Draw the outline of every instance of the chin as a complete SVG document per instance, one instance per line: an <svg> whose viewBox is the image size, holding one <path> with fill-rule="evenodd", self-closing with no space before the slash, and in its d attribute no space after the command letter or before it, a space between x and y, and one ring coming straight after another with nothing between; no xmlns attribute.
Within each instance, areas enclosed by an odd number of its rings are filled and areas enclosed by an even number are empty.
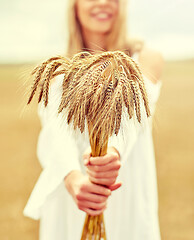
<svg viewBox="0 0 194 240"><path fill-rule="evenodd" d="M105 24L103 25L100 24L99 26L94 26L96 27L91 28L93 32L97 32L103 34L109 33L112 29L112 26L108 25L107 27Z"/></svg>
<svg viewBox="0 0 194 240"><path fill-rule="evenodd" d="M95 31L95 32L99 34L105 34L103 35L110 33L111 29L103 29L105 30L100 29Z"/></svg>

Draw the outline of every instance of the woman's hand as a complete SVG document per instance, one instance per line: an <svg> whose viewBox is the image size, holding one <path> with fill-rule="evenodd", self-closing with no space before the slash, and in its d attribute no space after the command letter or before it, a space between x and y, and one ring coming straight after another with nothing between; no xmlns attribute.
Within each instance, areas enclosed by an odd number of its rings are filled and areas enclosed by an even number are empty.
<svg viewBox="0 0 194 240"><path fill-rule="evenodd" d="M91 157L91 153L87 152L83 155L84 163L87 168L87 172L89 176L90 182L106 186L111 190L115 190L119 188L121 185L121 183L115 183L118 175L120 167L121 167L120 156L118 152L115 148L111 147L108 150L106 155L99 157Z"/></svg>
<svg viewBox="0 0 194 240"><path fill-rule="evenodd" d="M77 171L71 171L65 178L65 184L67 189L72 196L78 208L88 214L93 216L101 214L106 208L107 200L108 198L111 194L111 190L105 187L97 185L93 183L89 180L88 176L83 175L81 172Z"/></svg>

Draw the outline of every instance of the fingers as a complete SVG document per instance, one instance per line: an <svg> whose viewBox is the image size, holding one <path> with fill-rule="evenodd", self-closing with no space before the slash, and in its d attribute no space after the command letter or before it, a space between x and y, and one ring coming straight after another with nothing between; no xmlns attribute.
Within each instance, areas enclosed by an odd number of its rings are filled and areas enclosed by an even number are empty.
<svg viewBox="0 0 194 240"><path fill-rule="evenodd" d="M110 153L112 154L108 154L102 157L98 157L92 158L91 156L89 164L87 166L87 173L91 182L102 185L109 186L113 185L115 183L118 176L120 167L121 167L121 163L119 159L118 154L114 153L115 154ZM99 164L93 164L99 162L101 163Z"/></svg>
<svg viewBox="0 0 194 240"><path fill-rule="evenodd" d="M116 160L118 161L111 162L105 165L98 166L96 165L94 166L89 164L88 166L87 164L87 168L91 171L96 172L105 172L115 170L119 170L121 166L121 164L120 160Z"/></svg>
<svg viewBox="0 0 194 240"><path fill-rule="evenodd" d="M116 179L117 178L99 178L97 179L90 176L89 177L89 178L92 183L99 184L107 186L109 186L115 183Z"/></svg>
<svg viewBox="0 0 194 240"><path fill-rule="evenodd" d="M116 180L118 175L118 170L105 172L95 172L88 169L86 170L89 176L90 181L94 183L103 185L108 186L109 186L115 183Z"/></svg>
<svg viewBox="0 0 194 240"><path fill-rule="evenodd" d="M84 163L85 165L89 164L89 159L91 156L91 149L89 146L89 149L88 147L82 156L83 161L84 159Z"/></svg>
<svg viewBox="0 0 194 240"><path fill-rule="evenodd" d="M77 194L79 194L83 192L84 193L90 193L103 196L106 197L110 196L111 194L111 190L103 186L98 185L94 184L90 181L89 180L88 178L87 181L81 184L80 189L79 187L79 191L77 191Z"/></svg>
<svg viewBox="0 0 194 240"><path fill-rule="evenodd" d="M99 210L94 210L89 208L83 207L78 208L83 211L92 216L96 216L102 214L103 212L106 208L105 206L103 209Z"/></svg>
<svg viewBox="0 0 194 240"><path fill-rule="evenodd" d="M105 208L107 204L107 202L99 203L97 203L89 201L80 201L80 203L78 203L78 207L79 209L82 208L88 208L94 210L101 210Z"/></svg>
<svg viewBox="0 0 194 240"><path fill-rule="evenodd" d="M101 171L99 172L93 171L89 169L87 169L86 172L87 172L89 176L96 178L116 178L118 175L118 170L105 171Z"/></svg>
<svg viewBox="0 0 194 240"><path fill-rule="evenodd" d="M111 190L107 188L102 186L96 185L90 182L88 178L88 181L81 185L76 195L75 196L75 201L79 209L93 216L101 214L106 208L107 200L108 198L111 194Z"/></svg>
<svg viewBox="0 0 194 240"><path fill-rule="evenodd" d="M79 193L81 194L77 195L77 200L80 201L85 201L83 200L88 201L90 201L95 203L99 203L106 202L108 197L106 195L106 197L102 195L94 194L95 193L82 192L84 193Z"/></svg>
<svg viewBox="0 0 194 240"><path fill-rule="evenodd" d="M111 190L105 187L91 183L87 188L87 190L88 192L100 195L107 197L109 197L111 194Z"/></svg>
<svg viewBox="0 0 194 240"><path fill-rule="evenodd" d="M99 164L99 166L108 164L108 163L119 160L119 155L115 152L110 152L112 153L107 153L106 155L99 157L90 157L90 165L94 165L98 166Z"/></svg>
<svg viewBox="0 0 194 240"><path fill-rule="evenodd" d="M122 186L122 183L120 182L118 183L116 183L110 186L109 187L110 190L112 191L116 190Z"/></svg>

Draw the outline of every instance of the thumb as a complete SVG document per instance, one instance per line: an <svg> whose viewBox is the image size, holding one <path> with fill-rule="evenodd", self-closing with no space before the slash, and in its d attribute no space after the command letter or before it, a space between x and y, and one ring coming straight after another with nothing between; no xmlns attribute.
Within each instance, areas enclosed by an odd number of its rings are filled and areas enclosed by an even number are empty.
<svg viewBox="0 0 194 240"><path fill-rule="evenodd" d="M91 149L89 148L83 153L82 158L84 161L84 165L87 166L89 164L90 160L89 160L91 156Z"/></svg>
<svg viewBox="0 0 194 240"><path fill-rule="evenodd" d="M116 190L122 186L122 183L120 182L118 183L116 183L108 187L111 191L115 191Z"/></svg>

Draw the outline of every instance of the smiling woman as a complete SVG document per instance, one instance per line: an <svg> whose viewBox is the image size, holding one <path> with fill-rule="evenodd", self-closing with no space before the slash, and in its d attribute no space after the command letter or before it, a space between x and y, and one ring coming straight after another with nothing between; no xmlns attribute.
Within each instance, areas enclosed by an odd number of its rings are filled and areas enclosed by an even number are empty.
<svg viewBox="0 0 194 240"><path fill-rule="evenodd" d="M95 50L105 50L107 49L108 41L107 36L111 31L115 23L118 16L119 5L117 0L105 1L104 0L98 1L78 0L76 4L76 13L78 21L80 25L81 30L83 37L83 41L84 46L88 49L92 49L95 48ZM99 49L99 44L101 47L101 49ZM92 42L92 47L91 45Z"/></svg>
<svg viewBox="0 0 194 240"><path fill-rule="evenodd" d="M62 116L57 114L58 102L64 89L75 89L77 85L79 94L71 94L66 97L60 108L70 103L72 96L76 96L76 103L79 103L81 94L77 79L72 79L74 73L78 73L77 77L84 76L80 71L85 57L91 55L95 60L99 51L120 50L121 57L119 61L113 64L113 69L108 65L113 63L104 60L111 54L115 62L117 52L107 52L92 63L97 64L96 70L88 71L88 62L83 68L87 73L86 82L95 89L84 88L84 92L88 93L89 99L86 105L102 106L105 101L101 92L102 88L98 86L100 73L104 76L104 85L107 77L110 82L106 90L107 94L116 91L119 95L124 93L126 106L120 101L122 97L115 97L116 105L111 106L116 112L116 117L110 116L114 124L121 122L121 117L118 113L124 108L128 113L141 111L140 102L138 94L134 97L126 97L128 92L136 92L138 83L141 89L144 83L148 94L151 112L152 115L158 98L161 84L159 80L162 68L162 58L159 54L145 48L138 41L132 40L127 41L126 32L126 9L125 0L69 0L68 14L69 18L69 38L67 55L72 56L74 61L64 60L70 70L68 73L61 71L67 75L71 85L63 83L64 76L56 78L51 87L46 109L40 107L39 114L43 124L38 143L38 157L43 167L43 171L35 187L24 211L25 215L29 216L35 219L40 219L40 240L78 240L81 235L85 213L92 216L101 215L106 208L105 217L108 239L113 240L160 240L160 235L157 211L157 189L154 154L152 140L150 121L145 120L144 113L142 118L143 124L141 125L131 119L125 122L126 128L119 132L117 138L111 137L109 143L109 147L106 153L96 159L96 155L84 154L85 166L81 157L90 144L83 135L79 134L75 137L65 124L61 124ZM49 86L48 76L55 75L55 67L59 66L59 57L49 59L36 69L38 74L32 93L32 98L42 73L48 81L41 86ZM88 113L88 108L75 106L71 111L68 119L72 119L72 114L80 109ZM128 80L124 81L125 77L122 73L122 66L128 58L131 62L124 67ZM143 71L143 77L138 77L135 70L131 68L130 63L139 72ZM124 77L122 92L119 83L120 74ZM40 96L46 97L49 91L42 88ZM96 94L96 99L91 104L91 92ZM45 66L52 60L56 60L50 68ZM96 115L103 121L107 112L103 115ZM72 55L85 49L85 54ZM114 77L107 76L106 67L110 72ZM134 77L135 83L128 89ZM130 110L127 106L134 106L133 102L137 104ZM82 118L79 114L79 125ZM71 67L70 62L77 68ZM118 62L120 68L117 72ZM75 64L78 59L79 65ZM100 108L96 107L98 113ZM139 62L139 67L135 62Z"/></svg>
<svg viewBox="0 0 194 240"><path fill-rule="evenodd" d="M110 32L117 18L118 14L118 1L113 0L111 1L94 1L82 0L78 0L76 4L76 11L77 17L81 26L82 30L84 29L84 32L88 31L89 32L97 32L101 34L106 34ZM98 3L101 2L100 4Z"/></svg>
<svg viewBox="0 0 194 240"><path fill-rule="evenodd" d="M77 0L68 1L68 25L69 37L67 49L67 54L70 56L82 50L94 50L98 51L109 50L124 50L128 49L131 55L136 51L140 49L142 45L142 41L132 40L134 39L127 40L126 37L127 30L126 28L126 24L127 0Z"/></svg>

